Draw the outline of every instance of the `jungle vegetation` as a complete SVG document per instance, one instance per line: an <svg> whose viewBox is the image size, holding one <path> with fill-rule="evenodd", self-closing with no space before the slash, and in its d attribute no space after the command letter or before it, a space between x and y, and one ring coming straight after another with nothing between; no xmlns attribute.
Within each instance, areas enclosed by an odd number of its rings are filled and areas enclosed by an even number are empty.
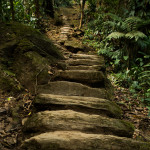
<svg viewBox="0 0 150 150"><path fill-rule="evenodd" d="M84 42L95 48L99 55L104 55L107 61L107 66L111 66L112 70L110 72L114 81L118 84L129 88L131 93L136 97L142 95L141 100L145 103L150 106L150 1L148 0L94 0L40 0L0 0L0 21L7 22L11 21L15 21L30 25L35 28L39 28L39 23L43 16L48 15L53 18L55 17L55 10L60 7L65 6L70 7L75 4L80 4L81 11L81 15L82 20L79 28L81 28L83 22L83 29L85 29L85 33Z"/></svg>

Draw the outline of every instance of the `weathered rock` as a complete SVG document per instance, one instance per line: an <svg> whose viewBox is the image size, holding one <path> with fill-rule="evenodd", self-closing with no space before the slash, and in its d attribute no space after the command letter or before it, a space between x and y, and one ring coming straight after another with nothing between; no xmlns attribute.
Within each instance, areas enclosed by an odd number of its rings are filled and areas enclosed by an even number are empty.
<svg viewBox="0 0 150 150"><path fill-rule="evenodd" d="M104 61L104 57L95 55L81 54L72 54L70 57L74 59L88 59L92 60L96 59L97 60L98 59L102 61Z"/></svg>
<svg viewBox="0 0 150 150"><path fill-rule="evenodd" d="M55 132L44 133L39 135L38 135L26 140L25 141L22 146L23 149L28 150L74 150L150 150L150 143L136 141L128 138L112 136L112 135L91 134L82 133L77 131L57 131Z"/></svg>
<svg viewBox="0 0 150 150"><path fill-rule="evenodd" d="M60 61L57 63L59 68L62 68L63 70L67 69L68 70L97 70L97 71L101 70L105 71L105 69L104 58L99 56L94 55L80 54L72 54L69 56L71 59L66 58L68 59L65 61L64 60ZM63 65L63 69L62 67Z"/></svg>
<svg viewBox="0 0 150 150"><path fill-rule="evenodd" d="M59 60L63 58L62 54L61 54L56 46L45 36L36 30L28 26L18 23L13 23L0 23L0 40L0 68L0 75L1 77L0 82L0 86L3 90L11 92L20 92L20 89L23 87L27 89L31 92L33 93L35 92L35 88L36 80L39 82L36 84L42 84L47 83L50 78L48 73L49 69L49 65L54 64L59 58Z"/></svg>
<svg viewBox="0 0 150 150"><path fill-rule="evenodd" d="M83 113L76 112L71 110L61 110L57 111L46 111L35 114L30 118L27 120L24 126L24 131L31 133L39 132L41 133L51 131L80 131L88 133L92 133L99 134L101 133L106 134L111 134L126 137L132 137L134 130L133 126L129 123L121 120L108 118L97 115L90 115Z"/></svg>
<svg viewBox="0 0 150 150"><path fill-rule="evenodd" d="M96 65L100 65L101 63L99 59L97 60L83 59L70 59L66 61L66 64L74 66L81 65L91 66ZM103 62L102 63L103 65Z"/></svg>
<svg viewBox="0 0 150 150"><path fill-rule="evenodd" d="M80 43L75 41L65 41L64 46L70 51L74 53L77 53L79 51L83 51L84 50L84 46Z"/></svg>
<svg viewBox="0 0 150 150"><path fill-rule="evenodd" d="M34 105L37 109L38 110L46 110L46 109L50 110L71 109L76 111L83 112L89 114L95 114L108 116L112 117L119 118L122 116L122 112L118 105L108 100L104 99L97 98L91 97L73 96L54 95L50 94L40 94L34 101Z"/></svg>
<svg viewBox="0 0 150 150"><path fill-rule="evenodd" d="M57 66L59 69L66 70L97 70L97 71L101 70L105 71L105 66L103 60L97 59L83 59L85 58L81 59L83 58L79 59L75 59L71 58L73 59L69 59L65 61L66 60L62 60L58 62L57 61Z"/></svg>
<svg viewBox="0 0 150 150"><path fill-rule="evenodd" d="M66 32L67 33L72 29L68 26L64 26L66 27L63 27L60 29L61 33Z"/></svg>
<svg viewBox="0 0 150 150"><path fill-rule="evenodd" d="M101 65L85 66L87 65L80 65L78 66L66 66L66 68L64 69L71 70L94 70L101 71L101 70L105 71L105 67Z"/></svg>
<svg viewBox="0 0 150 150"><path fill-rule="evenodd" d="M38 93L51 94L61 95L70 96L79 96L92 97L103 98L108 99L108 97L105 89L103 88L92 88L82 84L73 82L63 81L54 81L56 82L51 82L48 84L39 86L38 89Z"/></svg>
<svg viewBox="0 0 150 150"><path fill-rule="evenodd" d="M61 69L55 77L55 80L64 80L77 82L82 83L89 85L93 87L100 87L104 85L104 81L105 77L102 71L85 70L67 70L63 71Z"/></svg>

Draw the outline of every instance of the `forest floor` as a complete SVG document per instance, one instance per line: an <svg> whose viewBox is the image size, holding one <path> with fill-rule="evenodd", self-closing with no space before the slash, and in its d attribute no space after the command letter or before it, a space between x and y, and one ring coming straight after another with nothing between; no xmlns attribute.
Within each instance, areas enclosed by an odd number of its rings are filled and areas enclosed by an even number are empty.
<svg viewBox="0 0 150 150"><path fill-rule="evenodd" d="M16 95L12 95L8 93L5 93L5 91L0 91L0 149L3 150L17 150L21 142L22 138L22 132L23 118L25 118L31 114L32 110L32 101L35 97L32 95L27 91L23 94ZM129 91L129 89L118 86L113 83L112 83L114 87L114 101L120 106L123 112L123 116L122 118L129 121L134 124L135 128L135 132L133 136L134 139L140 139L144 141L150 141L150 119L148 116L148 110L141 102L139 98L135 98ZM59 31L61 27L62 26L58 26L56 22L55 23L51 21L47 20L46 20L44 24L44 30L46 31L46 35L51 38L54 42L57 42L59 35ZM15 108L13 107L19 107L19 111L16 111L20 114L16 114L14 111L13 113L11 108ZM78 20L75 21L76 25L72 24L76 29L77 24ZM75 10L72 14L74 18L76 12ZM16 116L19 117L19 122L17 117L17 119L16 120ZM82 39L79 36L80 40Z"/></svg>
<svg viewBox="0 0 150 150"><path fill-rule="evenodd" d="M135 139L146 141L150 141L150 117L148 117L148 112L149 114L148 108L142 103L140 98L138 97L134 97L133 95L128 88L120 87L119 85L115 85L112 81L112 84L114 88L114 97L113 101L117 103L121 108L123 112L123 119L126 120L130 121L134 126L135 127L135 131L133 137Z"/></svg>

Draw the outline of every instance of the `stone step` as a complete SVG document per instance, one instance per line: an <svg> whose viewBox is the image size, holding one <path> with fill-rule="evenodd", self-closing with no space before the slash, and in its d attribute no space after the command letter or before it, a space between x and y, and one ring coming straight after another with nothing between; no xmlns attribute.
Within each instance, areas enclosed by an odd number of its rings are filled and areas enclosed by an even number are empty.
<svg viewBox="0 0 150 150"><path fill-rule="evenodd" d="M98 59L99 60L94 59L96 60L88 59L68 59L67 61L66 59L66 64L72 66L84 65L87 66L100 65L104 65L104 62L103 62Z"/></svg>
<svg viewBox="0 0 150 150"><path fill-rule="evenodd" d="M59 70L59 71L56 75L53 80L64 80L68 81L77 82L92 86L93 87L100 87L104 86L104 83L105 77L102 71L86 70L64 70L66 71Z"/></svg>
<svg viewBox="0 0 150 150"><path fill-rule="evenodd" d="M66 66L66 70L90 70L103 71L101 70L105 71L105 67L104 67L101 65L85 66L87 65L80 65L76 66Z"/></svg>
<svg viewBox="0 0 150 150"><path fill-rule="evenodd" d="M73 53L77 53L79 51L84 51L85 49L84 45L80 42L75 40L76 41L72 41L66 40L68 41L65 41L64 45L68 50L69 51Z"/></svg>
<svg viewBox="0 0 150 150"><path fill-rule="evenodd" d="M68 31L64 31L62 32L60 33L62 34L68 34Z"/></svg>
<svg viewBox="0 0 150 150"><path fill-rule="evenodd" d="M65 26L61 28L61 30L64 29L69 29L70 31L71 27L67 26Z"/></svg>
<svg viewBox="0 0 150 150"><path fill-rule="evenodd" d="M61 30L61 34L63 32L69 32L70 30L70 28L62 28Z"/></svg>
<svg viewBox="0 0 150 150"><path fill-rule="evenodd" d="M82 112L89 114L95 114L107 116L117 118L121 118L122 114L122 112L119 106L112 102L108 100L104 99L97 98L91 97L73 96L54 95L52 94L41 94L37 96L34 101L34 105L37 110L60 110L71 109L75 111Z"/></svg>
<svg viewBox="0 0 150 150"><path fill-rule="evenodd" d="M86 59L95 60L96 59L97 60L104 61L104 57L95 55L81 54L73 54L69 57L75 59Z"/></svg>
<svg viewBox="0 0 150 150"><path fill-rule="evenodd" d="M67 28L61 28L60 30L60 34L65 31L69 33L71 30L71 28L69 27Z"/></svg>
<svg viewBox="0 0 150 150"><path fill-rule="evenodd" d="M78 96L91 97L95 97L100 98L109 99L107 92L104 88L92 88L87 86L80 83L71 82L65 81L56 81L54 82L50 82L49 84L43 85L38 86L38 93L51 94L59 95L70 96Z"/></svg>
<svg viewBox="0 0 150 150"><path fill-rule="evenodd" d="M81 131L85 133L99 134L103 133L104 134L111 135L115 135L125 137L132 137L134 130L134 129L133 125L128 122L122 121L124 120L115 119L104 117L97 115L91 115L83 113L76 112L71 110L61 110L57 111L45 111L34 114L25 122L24 128L24 132L31 134L32 133L39 133L55 131Z"/></svg>
<svg viewBox="0 0 150 150"><path fill-rule="evenodd" d="M22 145L22 149L25 150L150 150L150 143L136 141L132 139L123 137L119 137L111 135L91 134L82 133L78 131L58 131L54 132L51 132L45 133L32 137L29 139L25 140L23 144Z"/></svg>

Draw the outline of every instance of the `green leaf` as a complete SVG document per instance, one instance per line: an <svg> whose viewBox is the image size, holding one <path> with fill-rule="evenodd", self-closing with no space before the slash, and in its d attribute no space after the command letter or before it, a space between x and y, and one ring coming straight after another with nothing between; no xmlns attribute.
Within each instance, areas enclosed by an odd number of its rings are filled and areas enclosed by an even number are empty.
<svg viewBox="0 0 150 150"><path fill-rule="evenodd" d="M14 98L13 97L9 97L5 100L10 101Z"/></svg>
<svg viewBox="0 0 150 150"><path fill-rule="evenodd" d="M124 60L128 60L129 57L127 56L123 56Z"/></svg>
<svg viewBox="0 0 150 150"><path fill-rule="evenodd" d="M119 39L124 37L126 35L124 33L118 32L114 32L110 34L105 38L112 39Z"/></svg>
<svg viewBox="0 0 150 150"><path fill-rule="evenodd" d="M114 63L115 64L117 64L115 65L119 64L120 60L118 59L116 59Z"/></svg>
<svg viewBox="0 0 150 150"><path fill-rule="evenodd" d="M135 41L139 41L137 40L148 37L142 32L138 31L132 31L130 32L129 32L126 34L125 35L126 38L131 39L135 39Z"/></svg>
<svg viewBox="0 0 150 150"><path fill-rule="evenodd" d="M5 73L10 76L15 76L15 74L9 70L4 70L4 74Z"/></svg>
<svg viewBox="0 0 150 150"><path fill-rule="evenodd" d="M150 106L147 106L148 110L148 115L150 118Z"/></svg>

